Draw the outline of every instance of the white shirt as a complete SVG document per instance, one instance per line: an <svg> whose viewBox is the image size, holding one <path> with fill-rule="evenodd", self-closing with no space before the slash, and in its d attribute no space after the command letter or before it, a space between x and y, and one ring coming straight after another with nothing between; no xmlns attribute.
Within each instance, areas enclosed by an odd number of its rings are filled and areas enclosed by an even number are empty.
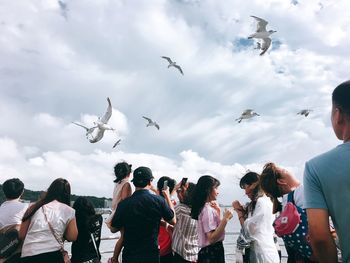
<svg viewBox="0 0 350 263"><path fill-rule="evenodd" d="M54 251L60 250L61 246L55 238L50 230L50 229L43 213L43 209L39 208L35 213L31 218L31 219L26 237L25 237L22 249L22 257L31 256ZM61 238L63 243L63 236L67 226L70 221L75 218L75 210L68 206L55 200L45 205L44 206L45 213L57 236Z"/></svg>
<svg viewBox="0 0 350 263"><path fill-rule="evenodd" d="M28 204L20 202L19 199L12 199L14 200L10 200L3 202L3 203L0 207L0 229L1 229L7 226L14 225L18 225L22 223L22 218L28 207Z"/></svg>
<svg viewBox="0 0 350 263"><path fill-rule="evenodd" d="M248 217L245 221L243 227L245 232L250 240L252 241L251 246L250 259L252 263L279 263L279 257L277 249L273 239L274 230L272 224L274 220L274 216L272 213L272 201L265 195L258 198L255 208L253 213L249 213Z"/></svg>

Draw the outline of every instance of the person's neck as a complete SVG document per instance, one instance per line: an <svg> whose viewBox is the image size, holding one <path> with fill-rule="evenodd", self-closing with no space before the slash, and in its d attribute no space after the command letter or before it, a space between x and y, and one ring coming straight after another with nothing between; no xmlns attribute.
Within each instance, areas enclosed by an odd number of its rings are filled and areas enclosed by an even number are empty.
<svg viewBox="0 0 350 263"><path fill-rule="evenodd" d="M143 188L141 187L135 187L135 191L144 190L150 190L150 187L147 186Z"/></svg>

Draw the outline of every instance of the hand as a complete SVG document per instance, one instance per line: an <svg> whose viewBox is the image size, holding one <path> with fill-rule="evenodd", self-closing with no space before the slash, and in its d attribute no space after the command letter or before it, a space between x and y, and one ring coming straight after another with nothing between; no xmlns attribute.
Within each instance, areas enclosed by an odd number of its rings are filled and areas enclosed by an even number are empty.
<svg viewBox="0 0 350 263"><path fill-rule="evenodd" d="M216 201L211 201L210 204L211 207L215 209L219 216L220 216L221 212L221 209Z"/></svg>
<svg viewBox="0 0 350 263"><path fill-rule="evenodd" d="M238 200L236 200L232 202L232 206L234 209L235 210L244 210L243 207Z"/></svg>
<svg viewBox="0 0 350 263"><path fill-rule="evenodd" d="M225 209L224 211L223 218L227 220L228 221L233 217L233 213L232 213L231 209Z"/></svg>
<svg viewBox="0 0 350 263"><path fill-rule="evenodd" d="M170 198L169 186L168 188L167 186L165 190L164 188L162 191L163 196L166 197Z"/></svg>

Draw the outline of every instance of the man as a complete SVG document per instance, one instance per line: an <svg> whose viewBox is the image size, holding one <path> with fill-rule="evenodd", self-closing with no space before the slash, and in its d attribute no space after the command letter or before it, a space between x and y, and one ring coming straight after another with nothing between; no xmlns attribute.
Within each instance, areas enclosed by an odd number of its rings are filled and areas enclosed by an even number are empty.
<svg viewBox="0 0 350 263"><path fill-rule="evenodd" d="M135 191L132 196L120 202L117 208L111 224L115 231L124 230L124 248L122 258L122 263L155 263L159 262L158 234L159 230L160 222L162 218L170 224L174 225L176 221L173 204L170 199L169 190L163 191L164 198L153 194L149 191L152 187L151 183L153 179L152 171L147 167L139 167L134 172L132 181L135 187Z"/></svg>
<svg viewBox="0 0 350 263"><path fill-rule="evenodd" d="M349 207L350 197L350 80L341 84L333 91L332 98L332 109L331 120L334 132L338 139L342 140L344 143L321 155L314 158L306 163L304 174L304 192L305 200L304 207L307 211L311 244L319 262L337 262L337 252L335 243L330 231L329 220L330 215L332 219L340 242L340 248L342 252L343 262L350 262L350 234L349 227L350 211Z"/></svg>
<svg viewBox="0 0 350 263"><path fill-rule="evenodd" d="M22 195L24 191L24 185L22 181L16 178L8 180L4 182L3 187L3 191L7 200L0 206L0 232L3 233L14 228L18 230L22 222L23 216L29 205L21 202L19 200ZM8 258L5 262L19 262L20 256L20 248L15 253Z"/></svg>

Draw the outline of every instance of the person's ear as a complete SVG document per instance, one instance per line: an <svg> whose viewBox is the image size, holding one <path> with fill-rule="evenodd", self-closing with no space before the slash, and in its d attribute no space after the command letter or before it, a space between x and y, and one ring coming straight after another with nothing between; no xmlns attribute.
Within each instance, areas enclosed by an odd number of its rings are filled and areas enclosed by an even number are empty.
<svg viewBox="0 0 350 263"><path fill-rule="evenodd" d="M334 117L335 123L338 125L340 125L344 123L344 114L342 110L338 108L335 109Z"/></svg>
<svg viewBox="0 0 350 263"><path fill-rule="evenodd" d="M287 182L282 178L278 178L277 180L277 184L283 186L283 185L287 185Z"/></svg>

